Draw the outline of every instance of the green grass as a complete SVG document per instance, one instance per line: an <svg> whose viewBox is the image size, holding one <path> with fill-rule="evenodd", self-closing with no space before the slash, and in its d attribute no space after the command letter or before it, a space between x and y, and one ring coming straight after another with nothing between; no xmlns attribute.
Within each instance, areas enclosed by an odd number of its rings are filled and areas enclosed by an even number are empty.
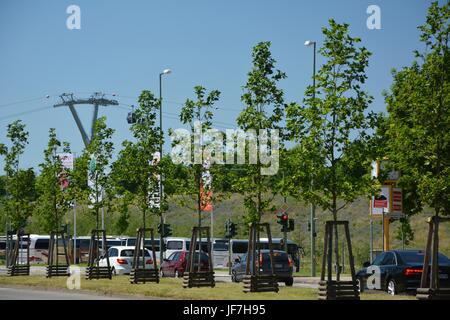
<svg viewBox="0 0 450 320"><path fill-rule="evenodd" d="M280 287L279 293L243 293L241 283L216 283L215 288L194 288L186 289L182 287L182 279L166 278L161 279L159 284L154 283L142 284L130 284L128 276L117 276L110 280L105 279L97 280L89 280L81 279L81 290L86 290L107 295L129 295L155 297L174 299L183 299L187 300L191 299L234 300L245 300L249 299L264 300L276 299L277 300L317 300L318 294L317 289L292 287ZM0 276L0 285L19 286L28 286L36 288L53 290L58 289L65 290L67 278L54 278L48 279L42 276L12 277ZM363 293L360 299L371 300L415 299L414 297L406 296L400 296L392 297L383 293Z"/></svg>

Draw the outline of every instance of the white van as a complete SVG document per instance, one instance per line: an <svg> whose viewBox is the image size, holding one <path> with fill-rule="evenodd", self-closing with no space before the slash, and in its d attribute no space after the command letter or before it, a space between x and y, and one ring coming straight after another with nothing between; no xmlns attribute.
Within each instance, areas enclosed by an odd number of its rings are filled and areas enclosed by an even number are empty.
<svg viewBox="0 0 450 320"><path fill-rule="evenodd" d="M168 237L165 239L166 249L166 257L169 257L173 252L178 251L188 251L189 249L190 240L189 238L179 237Z"/></svg>
<svg viewBox="0 0 450 320"><path fill-rule="evenodd" d="M50 236L48 235L41 235L31 234L30 237L30 263L45 263L45 265L48 261L48 257L49 247Z"/></svg>

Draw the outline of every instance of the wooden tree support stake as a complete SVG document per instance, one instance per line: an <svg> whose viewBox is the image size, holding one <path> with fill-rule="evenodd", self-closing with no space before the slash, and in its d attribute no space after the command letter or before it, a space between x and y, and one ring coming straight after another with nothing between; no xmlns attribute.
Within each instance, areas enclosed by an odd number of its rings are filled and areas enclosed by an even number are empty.
<svg viewBox="0 0 450 320"><path fill-rule="evenodd" d="M99 279L103 279L105 278L112 279L112 272L111 267L109 261L109 257L106 239L106 231L101 229L94 229L91 233L91 239L90 243L89 250L88 266L86 270L86 280ZM107 266L103 267L99 266L99 261L101 257L99 245L101 238L104 249L103 257L107 260Z"/></svg>
<svg viewBox="0 0 450 320"><path fill-rule="evenodd" d="M246 273L243 280L244 286L243 290L245 293L250 292L278 292L279 290L277 279L274 270L273 247L270 226L268 223L251 223L249 230L249 236L247 256ZM271 270L268 274L261 274L260 266L258 264L260 260L261 251L260 233L260 229L265 229L268 239Z"/></svg>
<svg viewBox="0 0 450 320"><path fill-rule="evenodd" d="M9 259L10 265L8 266L7 275L12 276L25 276L23 275L30 276L30 253L29 249L30 243L30 234L26 233L22 230L18 230L16 234L16 238L15 245ZM24 248L26 251L26 259L27 260L23 261L23 252L21 248L24 243L26 243L26 248ZM12 243L12 233L8 233L9 240L8 238L9 243Z"/></svg>
<svg viewBox="0 0 450 320"><path fill-rule="evenodd" d="M416 298L420 300L450 300L450 288L440 288L439 277L439 226L440 222L446 222L450 221L450 218L444 218L437 216L433 216L428 219L429 229L426 248L424 257L423 270L421 278L421 284L416 293ZM429 264L431 259L431 265Z"/></svg>
<svg viewBox="0 0 450 320"><path fill-rule="evenodd" d="M326 221L324 243L324 247L322 263L321 281L319 283L319 300L360 300L358 287L356 281L355 268L349 229L349 225L348 221ZM349 262L352 280L350 281L333 280L332 269L333 232L334 228L336 228L340 225L344 226L345 235L348 251Z"/></svg>
<svg viewBox="0 0 450 320"><path fill-rule="evenodd" d="M188 256L186 272L183 276L183 288L202 287L214 287L215 283L213 265L211 253L212 249L212 244L210 236L210 227L194 227L192 233ZM206 234L207 243L208 263L208 271L201 271L202 235ZM198 256L195 255L197 246L198 246ZM193 261L195 260L197 257L198 261ZM197 262L196 266L195 262Z"/></svg>
<svg viewBox="0 0 450 320"><path fill-rule="evenodd" d="M52 231L50 235L49 247L48 256L48 264L46 270L46 277L50 278L54 276L70 276L69 267L69 260L65 235L64 231ZM64 256L62 265L60 261L59 256ZM63 252L60 252L60 241L61 239Z"/></svg>
<svg viewBox="0 0 450 320"><path fill-rule="evenodd" d="M133 257L133 261L132 270L130 274L130 282L134 284L150 282L154 282L159 283L159 275L156 260L155 248L154 233L153 229L149 228L139 228L137 231L137 237ZM146 232L149 232L151 241L152 251L151 250L152 257L145 256L145 236ZM152 260L153 269L146 268L148 258Z"/></svg>

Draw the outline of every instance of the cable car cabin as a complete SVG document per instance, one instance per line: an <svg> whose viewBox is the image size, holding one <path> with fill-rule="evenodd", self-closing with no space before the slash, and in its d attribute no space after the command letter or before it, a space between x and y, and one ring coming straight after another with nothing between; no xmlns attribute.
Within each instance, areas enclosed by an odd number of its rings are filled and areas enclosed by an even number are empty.
<svg viewBox="0 0 450 320"><path fill-rule="evenodd" d="M127 116L127 120L128 124L135 124L137 122L137 118L135 113L133 112L135 111L130 111L132 112L129 112Z"/></svg>

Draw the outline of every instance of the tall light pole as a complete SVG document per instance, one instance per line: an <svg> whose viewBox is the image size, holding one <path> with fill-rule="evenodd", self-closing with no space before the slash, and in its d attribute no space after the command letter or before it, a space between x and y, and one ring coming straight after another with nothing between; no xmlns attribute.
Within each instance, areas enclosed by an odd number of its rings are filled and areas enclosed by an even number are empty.
<svg viewBox="0 0 450 320"><path fill-rule="evenodd" d="M311 276L314 277L316 276L315 251L315 235L316 237L315 228L315 207L314 203L311 203L310 208L310 227L311 249ZM306 46L313 46L313 100L315 104L316 82L315 84L316 66L316 42L308 40L303 44ZM311 174L311 191L313 188L313 178Z"/></svg>
<svg viewBox="0 0 450 320"><path fill-rule="evenodd" d="M160 137L160 163L163 158L163 134L162 111L162 76L172 73L170 69L164 69L159 75L159 103ZM160 209L160 223L161 227L160 242L160 265L164 258L164 249L163 251L164 243L164 236L163 238L164 231L164 227L163 210L162 206L163 202L163 177L161 172L160 174L159 185L160 205L159 203Z"/></svg>

